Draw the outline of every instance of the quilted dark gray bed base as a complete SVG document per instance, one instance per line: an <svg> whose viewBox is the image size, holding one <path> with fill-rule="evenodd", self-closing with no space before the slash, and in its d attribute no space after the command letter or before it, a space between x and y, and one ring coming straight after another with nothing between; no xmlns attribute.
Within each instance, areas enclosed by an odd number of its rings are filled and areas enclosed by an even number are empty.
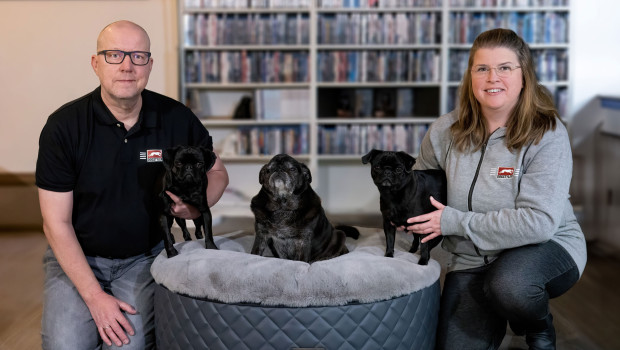
<svg viewBox="0 0 620 350"><path fill-rule="evenodd" d="M155 289L155 316L158 349L200 349L221 350L318 348L331 350L362 349L412 349L421 350L434 348L440 293L440 285L438 280L434 284L405 296L371 303L323 307L272 307L249 304L229 304L198 299L177 294L160 285Z"/></svg>

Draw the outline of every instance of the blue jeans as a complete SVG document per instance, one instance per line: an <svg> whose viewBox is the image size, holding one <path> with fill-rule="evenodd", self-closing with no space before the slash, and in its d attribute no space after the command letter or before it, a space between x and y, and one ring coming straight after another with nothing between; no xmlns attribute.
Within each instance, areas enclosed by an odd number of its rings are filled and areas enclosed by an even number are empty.
<svg viewBox="0 0 620 350"><path fill-rule="evenodd" d="M513 328L526 328L538 324L542 326L549 313L549 299L560 296L570 289L579 279L578 267L565 249L555 242L549 241L541 244L524 246L504 251L497 259L490 264L479 268L451 272L446 275L441 300L436 349L498 349L505 335L507 320Z"/></svg>
<svg viewBox="0 0 620 350"><path fill-rule="evenodd" d="M110 347L103 343L91 314L88 308L75 287L63 270L49 246L43 258L45 272L44 305L42 320L42 348L46 350L89 349L102 349L117 348L114 344ZM122 346L122 349L154 349L155 345L153 300L155 283L150 273L150 266L163 247L162 241L149 253L125 259L110 259L99 257L87 257L87 261L104 291L133 306L138 312L134 315L122 312L136 332L134 336L128 335L130 343Z"/></svg>

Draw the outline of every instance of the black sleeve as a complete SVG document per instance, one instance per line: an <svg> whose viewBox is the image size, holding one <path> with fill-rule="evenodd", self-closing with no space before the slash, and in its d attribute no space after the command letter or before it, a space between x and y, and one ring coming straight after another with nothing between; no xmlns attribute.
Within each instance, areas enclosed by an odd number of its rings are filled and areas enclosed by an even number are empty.
<svg viewBox="0 0 620 350"><path fill-rule="evenodd" d="M40 135L38 155L35 174L36 184L39 188L57 192L67 192L73 190L77 179L77 173L75 167L75 147L71 133L66 122L58 115L51 115L49 118Z"/></svg>

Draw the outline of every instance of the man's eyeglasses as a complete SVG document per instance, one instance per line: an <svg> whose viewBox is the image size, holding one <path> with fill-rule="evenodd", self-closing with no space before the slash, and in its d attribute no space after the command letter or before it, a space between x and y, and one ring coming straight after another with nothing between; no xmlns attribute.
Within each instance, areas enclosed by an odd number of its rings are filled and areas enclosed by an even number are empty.
<svg viewBox="0 0 620 350"><path fill-rule="evenodd" d="M135 65L142 66L148 64L151 54L150 52L140 51L133 51L129 52L120 50L104 50L97 52L97 55L104 55L105 61L109 64L121 64L124 60L127 55L130 57L131 62Z"/></svg>
<svg viewBox="0 0 620 350"><path fill-rule="evenodd" d="M491 67L484 65L479 65L472 68L471 72L474 77L486 77L490 73L491 69L495 70L497 76L503 78L510 77L513 71L521 68L520 66L502 65L495 67Z"/></svg>

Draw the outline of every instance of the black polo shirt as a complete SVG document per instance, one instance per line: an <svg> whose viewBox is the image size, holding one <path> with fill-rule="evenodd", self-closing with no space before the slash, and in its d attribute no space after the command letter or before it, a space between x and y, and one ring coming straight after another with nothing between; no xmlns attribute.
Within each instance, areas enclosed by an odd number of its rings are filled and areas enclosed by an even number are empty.
<svg viewBox="0 0 620 350"><path fill-rule="evenodd" d="M92 92L61 107L50 116L41 133L36 171L36 185L42 189L59 192L73 191L73 223L77 237L86 255L114 258L125 258L147 252L162 239L158 218L161 212L158 181L164 170L161 160L161 151L180 144L199 145L212 149L212 140L204 126L189 109L179 102L165 96L146 90L142 94L142 106L138 122L128 131L111 113L102 100L100 86Z"/></svg>

